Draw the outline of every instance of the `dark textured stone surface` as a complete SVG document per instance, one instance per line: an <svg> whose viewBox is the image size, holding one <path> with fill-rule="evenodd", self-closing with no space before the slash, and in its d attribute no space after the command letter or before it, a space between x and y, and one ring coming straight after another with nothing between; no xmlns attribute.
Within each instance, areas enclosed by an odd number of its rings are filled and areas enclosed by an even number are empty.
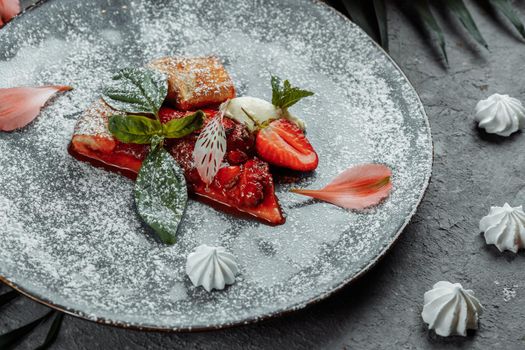
<svg viewBox="0 0 525 350"><path fill-rule="evenodd" d="M525 349L525 287L525 254L499 253L495 247L487 247L478 231L478 221L492 205L501 205L506 201L513 205L525 204L525 182L522 174L525 164L525 135L518 133L507 139L489 136L477 130L472 119L473 110L477 101L495 92L507 93L525 101L525 86L522 82L525 46L510 27L494 25L493 19L483 9L471 6L490 47L490 52L477 48L475 44L465 44L463 32L454 20L447 30L450 67L447 72L437 59L436 53L426 47L423 40L396 9L390 12L391 54L405 72L420 94L431 122L435 148L435 161L432 181L424 200L413 220L389 254L366 276L329 299L309 308L281 318L258 324L222 331L194 334L145 333L108 327L66 316L62 331L53 349L291 349L399 349L488 349ZM423 294L436 282L443 279L458 282L474 290L485 307L480 323L480 330L467 338L441 338L428 331L420 316ZM8 330L45 312L46 308L20 297L0 313L0 331ZM19 349L32 349L43 340L43 328L21 345ZM525 14L525 4L517 5Z"/></svg>

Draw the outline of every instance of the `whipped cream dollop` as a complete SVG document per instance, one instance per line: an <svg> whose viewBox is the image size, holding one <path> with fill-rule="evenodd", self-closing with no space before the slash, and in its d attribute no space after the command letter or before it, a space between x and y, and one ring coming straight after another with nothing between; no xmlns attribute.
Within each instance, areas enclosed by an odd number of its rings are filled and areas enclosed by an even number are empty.
<svg viewBox="0 0 525 350"><path fill-rule="evenodd" d="M476 114L475 119L478 123L478 127L485 129L487 133L491 133L503 136L508 136L517 131L525 128L525 108L519 100L508 95L494 94L484 100L479 101L476 106Z"/></svg>
<svg viewBox="0 0 525 350"><path fill-rule="evenodd" d="M297 126L303 130L305 130L306 126L305 122L292 114L286 109L284 110L265 100L255 97L246 96L234 98L224 103L219 107L224 111L224 115L227 117L245 125L252 132L256 130L259 125L263 125L273 120L284 118L294 122Z"/></svg>
<svg viewBox="0 0 525 350"><path fill-rule="evenodd" d="M224 247L212 247L204 244L196 248L196 250L187 256L186 271L192 283L197 287L202 286L209 292L214 289L221 290L227 285L235 283L235 277L238 273L239 269L234 256L226 251Z"/></svg>
<svg viewBox="0 0 525 350"><path fill-rule="evenodd" d="M424 294L424 305L422 313L423 320L429 325L429 329L435 330L436 334L441 336L460 335L465 336L468 329L478 329L478 318L482 311L482 306L478 300L474 295L473 291L464 289L461 284L444 281L440 281L435 284L432 289Z"/></svg>
<svg viewBox="0 0 525 350"><path fill-rule="evenodd" d="M520 249L525 248L525 213L523 210L522 206L512 207L506 202L503 207L491 207L489 214L484 217L480 220L479 227L480 231L484 232L484 236L487 244L494 244L501 251L509 250L515 253Z"/></svg>

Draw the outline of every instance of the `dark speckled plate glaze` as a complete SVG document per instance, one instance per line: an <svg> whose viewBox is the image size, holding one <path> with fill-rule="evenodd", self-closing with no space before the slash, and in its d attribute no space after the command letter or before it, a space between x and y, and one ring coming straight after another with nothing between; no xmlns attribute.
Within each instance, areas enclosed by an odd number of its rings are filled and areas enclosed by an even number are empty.
<svg viewBox="0 0 525 350"><path fill-rule="evenodd" d="M148 329L189 331L221 328L263 319L301 308L329 295L366 271L388 250L414 213L428 183L433 162L429 124L417 94L392 60L355 26L326 5L310 1L288 0L261 1L205 0L190 1L102 0L95 1L51 0L12 21L0 33L0 87L67 83L76 89L53 99L36 121L21 131L0 134L0 274L3 280L38 301L83 318L111 324ZM131 65L137 66L162 55L211 55L220 57L234 79L239 94L270 98L270 72L317 93L291 109L308 122L308 136L320 155L319 169L293 186L321 187L346 167L363 162L387 163L393 170L394 192L381 206L358 214L289 193L290 184L279 184L276 190L288 219L285 225L274 227L231 216L195 201L190 201L176 246L162 246L144 229L133 208L132 181L70 158L66 149L78 114L97 97L104 80L119 68ZM237 257L241 270L237 283L223 291L208 292L192 286L184 271L186 255L202 243L224 246Z"/></svg>

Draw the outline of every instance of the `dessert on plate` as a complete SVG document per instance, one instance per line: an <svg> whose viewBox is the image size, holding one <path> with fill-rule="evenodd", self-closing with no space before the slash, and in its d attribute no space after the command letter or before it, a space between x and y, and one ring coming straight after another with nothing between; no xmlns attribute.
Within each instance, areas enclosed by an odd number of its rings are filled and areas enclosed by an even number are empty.
<svg viewBox="0 0 525 350"><path fill-rule="evenodd" d="M275 191L270 165L304 172L314 170L318 163L318 156L304 133L305 123L288 112L288 107L312 93L292 87L288 81L281 82L278 78L272 77L272 103L253 97L237 97L233 82L223 65L214 57L183 58L179 57L165 57L154 60L147 65L147 69L162 73L167 83L165 95L158 110L154 110L156 119L160 122L159 130L173 129L172 124L180 129L178 134L172 133L163 140L160 146L171 154L183 171L189 192L207 201L248 214L266 223L277 225L285 222ZM132 99L124 99L121 86L96 101L80 116L76 125L69 149L71 154L81 160L116 171L135 179L152 147L151 138L146 141L126 142L110 129L127 116L120 107ZM131 116L143 124L145 117L155 121L152 115L144 115L145 109L137 108ZM182 124L196 123L197 118L202 118L199 125L189 132ZM124 72L119 77L135 83L137 79L129 72ZM154 85L154 80L148 80L142 76L145 86ZM159 97L152 93L152 100Z"/></svg>

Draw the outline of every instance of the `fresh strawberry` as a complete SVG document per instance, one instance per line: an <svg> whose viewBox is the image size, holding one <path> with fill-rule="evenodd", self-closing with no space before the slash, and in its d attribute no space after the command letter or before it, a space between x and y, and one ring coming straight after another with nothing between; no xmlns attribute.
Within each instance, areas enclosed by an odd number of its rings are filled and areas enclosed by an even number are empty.
<svg viewBox="0 0 525 350"><path fill-rule="evenodd" d="M270 124L259 131L256 138L256 152L262 159L273 165L299 171L311 171L317 168L318 164L318 156L310 143L300 128L290 121L284 119L280 119L270 123Z"/></svg>

